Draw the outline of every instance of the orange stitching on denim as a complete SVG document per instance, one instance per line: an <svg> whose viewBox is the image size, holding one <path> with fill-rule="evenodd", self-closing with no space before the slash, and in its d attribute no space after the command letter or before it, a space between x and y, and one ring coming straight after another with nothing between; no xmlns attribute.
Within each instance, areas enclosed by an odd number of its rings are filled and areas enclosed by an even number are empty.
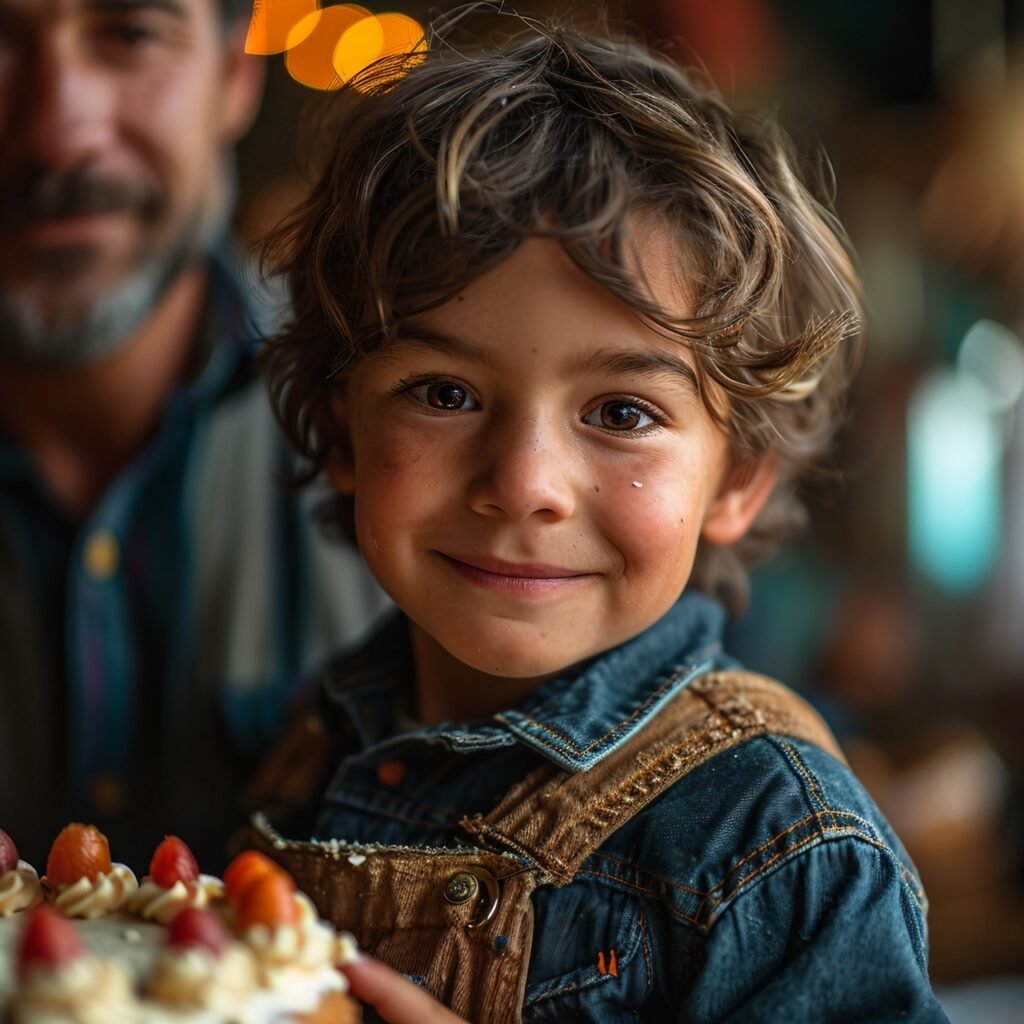
<svg viewBox="0 0 1024 1024"><path fill-rule="evenodd" d="M547 849L560 846L566 834L573 833L575 853L571 854L573 860L579 862L578 851L585 848L595 833L601 839L608 831L608 826L621 819L625 810L627 818L632 816L630 811L639 798L645 802L659 795L679 778L708 760L708 746L712 748L712 754L719 754L748 738L753 734L731 736L723 742L707 738L711 735L705 722L699 724L683 739L639 764L626 778L604 793L589 808L588 816L580 820L570 819L548 836L544 844ZM567 863L566 859L549 854L552 860L562 865Z"/></svg>
<svg viewBox="0 0 1024 1024"><path fill-rule="evenodd" d="M587 876L604 879L618 883L634 891L663 900L663 895L655 890L644 887L614 875L592 869L588 869L579 873L580 876ZM669 910L693 925L700 927L699 921L686 915L683 911L677 909L670 903L665 903Z"/></svg>
<svg viewBox="0 0 1024 1024"><path fill-rule="evenodd" d="M790 755L791 763L806 782L811 794L818 803L822 811L829 810L817 779L809 770L797 751L791 744L783 742L781 747ZM833 811L832 816L832 825L836 825L835 815Z"/></svg>
<svg viewBox="0 0 1024 1024"><path fill-rule="evenodd" d="M818 820L820 829L820 821L827 813L830 817L835 815L854 818L855 820L862 821L858 816L844 811L831 809L826 812L811 813L764 843L732 866L723 878L707 892L709 896L717 890L725 885L731 875L779 840L812 821ZM854 826L845 826L849 829Z"/></svg>
<svg viewBox="0 0 1024 1024"><path fill-rule="evenodd" d="M824 825L781 850L731 886L728 893L715 896L715 891L723 887L731 875L758 853L805 823L833 814L848 817L860 822L865 821L854 813L831 809L818 814L810 815L764 844L735 865L720 882L705 893L644 870L645 874L674 889L679 889L702 898L696 917L689 915L670 902L664 901L663 894L617 875L591 868L581 871L579 875L600 878L617 883L638 893L658 898L669 912L703 932L710 929L713 916L722 903L756 878L782 858L794 853L823 836L839 834L858 838L885 853L893 853L886 844L866 835L854 825L840 826ZM598 856L601 860L636 867L627 862L603 854ZM908 873L901 863L896 859L902 873ZM645 923L642 917L641 925L643 941Z"/></svg>
<svg viewBox="0 0 1024 1024"><path fill-rule="evenodd" d="M638 869L647 875L673 888L702 897L707 895L706 891L693 888L667 878L645 868L640 868L634 863L616 858L606 854L599 853L592 855L599 859L624 866Z"/></svg>
<svg viewBox="0 0 1024 1024"><path fill-rule="evenodd" d="M818 817L818 814L811 813L765 842L732 866L718 883L709 890L706 895L709 895L725 885L729 877L751 860L778 841Z"/></svg>
<svg viewBox="0 0 1024 1024"><path fill-rule="evenodd" d="M794 853L827 833L836 833L853 834L865 842L885 852L890 852L888 847L884 844L865 836L851 826L842 826L835 828L827 826L819 831L805 837L789 847L775 854L748 875L741 879L732 886L728 893L717 897L709 897L711 907L708 912L708 927L713 923L712 918L716 910L730 895L734 895L744 886L755 879L780 859Z"/></svg>

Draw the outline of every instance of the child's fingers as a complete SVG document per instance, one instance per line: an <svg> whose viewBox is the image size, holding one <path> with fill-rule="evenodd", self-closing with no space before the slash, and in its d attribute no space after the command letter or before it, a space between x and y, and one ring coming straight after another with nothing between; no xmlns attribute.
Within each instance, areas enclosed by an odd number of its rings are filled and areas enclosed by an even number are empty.
<svg viewBox="0 0 1024 1024"><path fill-rule="evenodd" d="M387 1024L466 1024L461 1019L406 978L378 961L368 958L363 958L346 964L341 968L349 980L352 994L361 1001L370 1005Z"/></svg>

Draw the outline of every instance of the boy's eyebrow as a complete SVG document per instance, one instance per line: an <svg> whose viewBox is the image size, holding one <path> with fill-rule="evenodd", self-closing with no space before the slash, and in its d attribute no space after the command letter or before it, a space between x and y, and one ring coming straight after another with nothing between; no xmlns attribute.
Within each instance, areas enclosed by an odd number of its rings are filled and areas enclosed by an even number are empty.
<svg viewBox="0 0 1024 1024"><path fill-rule="evenodd" d="M610 349L600 349L588 354L574 369L581 373L589 372L620 376L660 377L669 376L679 382L696 397L700 397L700 388L696 372L683 358L656 351L625 351Z"/></svg>
<svg viewBox="0 0 1024 1024"><path fill-rule="evenodd" d="M409 321L404 321L397 331L396 342L424 347L443 354L489 367L493 365L493 360L489 353L456 336L422 326Z"/></svg>
<svg viewBox="0 0 1024 1024"><path fill-rule="evenodd" d="M603 349L596 349L572 364L571 371L574 375L592 373L614 376L669 377L680 383L697 398L701 393L696 373L684 359L658 351ZM489 367L496 365L489 353L455 336L406 321L399 329L396 341L425 347L441 353Z"/></svg>

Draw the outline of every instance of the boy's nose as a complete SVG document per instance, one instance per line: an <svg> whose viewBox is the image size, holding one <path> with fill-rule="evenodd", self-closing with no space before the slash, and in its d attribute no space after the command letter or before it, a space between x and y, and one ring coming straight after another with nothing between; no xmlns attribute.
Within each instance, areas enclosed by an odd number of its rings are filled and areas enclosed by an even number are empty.
<svg viewBox="0 0 1024 1024"><path fill-rule="evenodd" d="M565 444L553 430L544 428L537 420L493 431L488 442L481 450L476 472L470 486L469 504L474 511L487 516L504 516L518 522L535 515L554 520L569 518L575 509L575 493L570 459Z"/></svg>

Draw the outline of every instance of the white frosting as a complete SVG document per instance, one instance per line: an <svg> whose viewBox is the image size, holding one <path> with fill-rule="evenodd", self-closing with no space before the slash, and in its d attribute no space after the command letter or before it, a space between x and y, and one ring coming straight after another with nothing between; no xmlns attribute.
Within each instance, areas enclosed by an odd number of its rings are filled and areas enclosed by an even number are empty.
<svg viewBox="0 0 1024 1024"><path fill-rule="evenodd" d="M66 1013L55 1010L51 1001L26 1003L23 997L13 998L18 986L13 972L14 950L24 922L24 914L0 919L0 1021L10 1006L14 1024L223 1024L275 1024L314 1009L328 992L347 990L345 977L328 963L318 968L282 964L272 969L260 968L252 951L241 953L256 973L253 984L246 990L240 988L245 970L234 956L226 978L216 977L217 985L236 993L228 1016L215 995L216 1008L183 1005L181 991L170 1004L157 1002L151 995L117 1006L115 1014L108 1006L96 1011L96 997L86 997L82 1006ZM89 955L104 963L115 962L130 976L136 991L151 987L168 961L180 960L177 983L202 987L196 976L203 973L195 961L203 959L201 953L166 950L166 929L160 925L121 913L90 920L80 919L72 922ZM333 936L340 963L352 942L345 936ZM317 945L316 941L300 944L309 956ZM329 926L319 923L319 927L331 933Z"/></svg>
<svg viewBox="0 0 1024 1024"><path fill-rule="evenodd" d="M293 926L281 926L271 929L261 925L253 926L242 937L255 953L266 984L274 987L276 972L292 968L307 972L315 972L325 968L334 969L343 959L348 947L343 948L341 936L328 924L319 919L316 909L304 894L296 893L296 901L299 906L299 922Z"/></svg>
<svg viewBox="0 0 1024 1024"><path fill-rule="evenodd" d="M159 958L148 989L149 996L161 1003L173 1007L216 1011L228 1018L250 996L258 984L257 966L252 952L241 943L232 942L219 957L206 949L193 947L182 950L166 949Z"/></svg>
<svg viewBox="0 0 1024 1024"><path fill-rule="evenodd" d="M56 895L52 901L67 917L95 919L120 910L139 888L136 877L128 867L122 864L113 864L110 873L100 873L94 882L84 876L70 886L56 886Z"/></svg>
<svg viewBox="0 0 1024 1024"><path fill-rule="evenodd" d="M43 892L37 873L33 867L23 860L19 860L15 868L0 875L0 918L37 906L43 899Z"/></svg>
<svg viewBox="0 0 1024 1024"><path fill-rule="evenodd" d="M119 964L85 955L57 968L37 967L27 971L12 1002L12 1015L18 1024L55 1017L80 1024L109 1024L134 1020L133 1006L136 1002L131 986L130 977Z"/></svg>
<svg viewBox="0 0 1024 1024"><path fill-rule="evenodd" d="M197 881L189 883L177 882L170 888L161 887L148 876L144 878L137 891L130 896L126 908L146 920L153 920L166 926L178 912L187 907L202 908L223 896L224 887L220 880L208 875L200 875Z"/></svg>

